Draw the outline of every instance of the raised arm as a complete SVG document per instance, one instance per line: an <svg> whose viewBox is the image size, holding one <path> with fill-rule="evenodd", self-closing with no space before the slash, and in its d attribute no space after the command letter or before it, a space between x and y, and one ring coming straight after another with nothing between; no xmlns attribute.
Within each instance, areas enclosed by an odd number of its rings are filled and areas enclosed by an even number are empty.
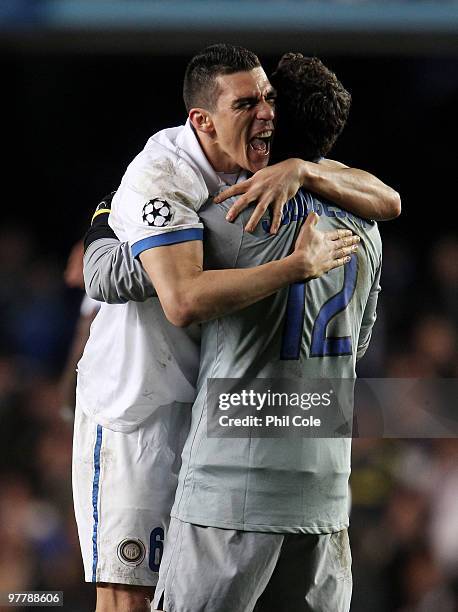
<svg viewBox="0 0 458 612"><path fill-rule="evenodd" d="M361 217L380 221L393 219L401 214L401 202L399 193L368 172L360 169L351 168L335 160L322 159L319 164L298 160L304 176L302 183L305 188L332 201L339 206Z"/></svg>
<svg viewBox="0 0 458 612"><path fill-rule="evenodd" d="M378 220L388 220L399 216L401 209L400 197L398 193L371 174L362 170L347 167L339 162L331 160L323 160L318 163L309 162L296 158L292 158L260 170L248 180L232 186L217 196L214 202L219 203L234 195L241 195L228 212L228 220L232 220L250 204L256 202L257 206L246 227L246 231L253 231L267 208L271 207L273 211L271 233L276 233L280 225L281 215L284 204L302 187L363 218Z"/></svg>

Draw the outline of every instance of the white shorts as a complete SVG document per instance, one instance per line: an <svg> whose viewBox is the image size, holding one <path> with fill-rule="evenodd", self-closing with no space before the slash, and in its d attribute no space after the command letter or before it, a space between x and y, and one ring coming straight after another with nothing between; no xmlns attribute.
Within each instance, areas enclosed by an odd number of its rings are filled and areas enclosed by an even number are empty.
<svg viewBox="0 0 458 612"><path fill-rule="evenodd" d="M349 612L352 591L351 557L347 529L331 534L286 534L240 531L195 525L172 518L154 601L154 609L170 612Z"/></svg>
<svg viewBox="0 0 458 612"><path fill-rule="evenodd" d="M164 536L168 528L181 460L181 452L189 430L191 411L191 404L174 404L157 410L132 433L115 432L94 422L76 405L73 450L73 491L75 512L83 560L86 581L148 586L156 586L159 566L162 555Z"/></svg>

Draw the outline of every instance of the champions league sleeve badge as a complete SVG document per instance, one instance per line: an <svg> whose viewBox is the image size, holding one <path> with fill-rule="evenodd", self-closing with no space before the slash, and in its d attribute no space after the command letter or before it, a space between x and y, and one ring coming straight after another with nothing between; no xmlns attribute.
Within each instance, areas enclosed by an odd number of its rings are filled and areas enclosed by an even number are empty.
<svg viewBox="0 0 458 612"><path fill-rule="evenodd" d="M120 561L129 566L137 566L141 564L145 557L146 551L144 544L138 539L125 539L119 543L117 550L117 554Z"/></svg>
<svg viewBox="0 0 458 612"><path fill-rule="evenodd" d="M164 227L170 224L173 218L173 212L171 207L167 201L159 199L152 199L143 206L142 215L143 222L147 225L153 227Z"/></svg>

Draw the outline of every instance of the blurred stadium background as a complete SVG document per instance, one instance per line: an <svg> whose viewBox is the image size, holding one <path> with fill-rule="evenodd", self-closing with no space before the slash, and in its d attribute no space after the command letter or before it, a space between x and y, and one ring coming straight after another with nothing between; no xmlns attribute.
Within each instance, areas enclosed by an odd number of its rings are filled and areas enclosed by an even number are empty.
<svg viewBox="0 0 458 612"><path fill-rule="evenodd" d="M259 53L268 73L283 52L293 50L321 57L336 73L354 97L351 118L334 154L338 160L373 172L402 193L403 217L381 227L384 243L383 291L373 345L360 370L361 377L457 377L458 364L456 349L458 244L455 219L458 86L458 2L422 2L267 0L252 1L2 0L0 6L0 63L2 70L4 198L0 245L0 592L29 589L64 590L66 612L93 610L92 587L83 583L70 491L71 425L61 418L64 395L62 377L77 322L82 290L66 286L63 273L70 248L83 234L99 198L116 187L126 165L155 130L185 121L180 86L185 64L194 52L211 42L226 41L244 45ZM414 440L359 439L354 441L352 532L355 586L352 612L456 612L458 608L458 445L456 439Z"/></svg>

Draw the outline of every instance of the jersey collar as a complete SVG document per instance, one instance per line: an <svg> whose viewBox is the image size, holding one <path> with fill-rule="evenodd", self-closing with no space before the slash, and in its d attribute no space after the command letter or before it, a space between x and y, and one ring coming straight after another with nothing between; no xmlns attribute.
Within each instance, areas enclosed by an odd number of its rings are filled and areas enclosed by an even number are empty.
<svg viewBox="0 0 458 612"><path fill-rule="evenodd" d="M189 118L177 138L177 145L188 158L188 162L202 175L210 196L215 194L218 190L221 183L220 179L206 157L200 145Z"/></svg>

